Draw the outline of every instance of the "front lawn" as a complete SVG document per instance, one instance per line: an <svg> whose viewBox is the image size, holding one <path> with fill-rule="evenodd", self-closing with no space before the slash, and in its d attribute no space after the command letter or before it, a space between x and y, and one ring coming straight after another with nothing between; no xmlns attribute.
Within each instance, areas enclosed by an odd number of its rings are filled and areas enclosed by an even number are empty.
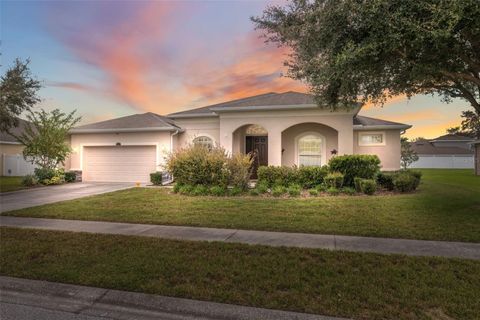
<svg viewBox="0 0 480 320"><path fill-rule="evenodd" d="M472 170L423 170L424 175L418 191L412 194L385 196L335 196L304 199L281 199L250 197L195 197L172 194L169 189L137 188L75 200L4 213L6 215L19 216L143 223L265 230L384 237L441 240L480 242L480 177L473 175Z"/></svg>
<svg viewBox="0 0 480 320"><path fill-rule="evenodd" d="M141 237L105 235L1 228L0 275L76 284L244 305L364 319L475 319L480 313L478 290L480 283L480 262L468 260L341 252L314 249L278 248L234 244L178 241Z"/></svg>
<svg viewBox="0 0 480 320"><path fill-rule="evenodd" d="M2 176L0 176L0 192L7 192L20 190L25 188L22 184L22 177Z"/></svg>

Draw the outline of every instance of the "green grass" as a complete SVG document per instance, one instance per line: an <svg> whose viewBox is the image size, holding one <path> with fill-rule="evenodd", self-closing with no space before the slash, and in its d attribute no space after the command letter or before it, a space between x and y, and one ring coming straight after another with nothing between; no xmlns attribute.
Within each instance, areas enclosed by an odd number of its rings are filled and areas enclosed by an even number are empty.
<svg viewBox="0 0 480 320"><path fill-rule="evenodd" d="M21 184L22 180L22 177L1 176L0 177L0 192L7 192L20 190L26 188Z"/></svg>
<svg viewBox="0 0 480 320"><path fill-rule="evenodd" d="M244 305L364 319L428 319L431 314L438 315L437 319L445 319L444 315L459 319L475 319L480 313L478 290L480 286L480 262L471 260L415 257L366 253L334 252L325 250L269 247L219 243L175 241L143 237L105 235L1 228L0 274L9 276L85 285Z"/></svg>
<svg viewBox="0 0 480 320"><path fill-rule="evenodd" d="M17 216L108 221L231 228L367 236L457 241L480 242L480 177L473 175L472 170L424 170L423 181L417 193L391 196L344 196L297 199L247 197L194 197L172 194L167 189L137 188L75 200L9 212L3 214Z"/></svg>

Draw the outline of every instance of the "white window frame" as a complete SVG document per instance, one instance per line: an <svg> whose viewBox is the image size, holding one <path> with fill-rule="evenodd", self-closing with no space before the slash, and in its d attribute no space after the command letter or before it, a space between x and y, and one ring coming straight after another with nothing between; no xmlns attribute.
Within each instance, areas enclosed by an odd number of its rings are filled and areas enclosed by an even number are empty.
<svg viewBox="0 0 480 320"><path fill-rule="evenodd" d="M361 146L385 146L386 144L386 133L383 131L360 131L358 134L358 145ZM382 142L380 143L366 143L362 142L362 136L366 136L367 135L381 135L382 137Z"/></svg>
<svg viewBox="0 0 480 320"><path fill-rule="evenodd" d="M324 166L327 162L326 155L326 137L321 134L317 132L311 131L308 132L304 132L296 137L295 140L295 161L297 166L300 166L300 162L299 143L300 139L304 137L309 135L313 135L318 137L323 140L322 141L321 151L320 153L321 159L320 166Z"/></svg>
<svg viewBox="0 0 480 320"><path fill-rule="evenodd" d="M210 135L206 134L200 134L196 136L192 139L192 144L195 145L195 140L199 139L200 138L206 138L210 139L211 143L211 147L212 149L215 145L215 140Z"/></svg>

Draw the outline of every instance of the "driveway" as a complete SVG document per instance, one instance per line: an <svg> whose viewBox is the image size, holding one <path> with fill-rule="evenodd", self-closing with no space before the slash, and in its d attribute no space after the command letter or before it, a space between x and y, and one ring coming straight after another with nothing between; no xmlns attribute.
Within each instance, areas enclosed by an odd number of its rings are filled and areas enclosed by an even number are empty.
<svg viewBox="0 0 480 320"><path fill-rule="evenodd" d="M129 188L134 187L134 183L119 183L82 182L78 183L73 183L56 186L44 187L36 188L25 190L0 194L0 212L3 212L31 207L62 201L75 199Z"/></svg>

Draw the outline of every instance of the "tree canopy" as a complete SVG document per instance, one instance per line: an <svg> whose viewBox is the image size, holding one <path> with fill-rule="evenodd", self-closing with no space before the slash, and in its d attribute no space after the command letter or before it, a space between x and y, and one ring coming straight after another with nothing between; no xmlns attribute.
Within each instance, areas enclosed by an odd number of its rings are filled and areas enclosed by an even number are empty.
<svg viewBox="0 0 480 320"><path fill-rule="evenodd" d="M20 135L16 137L18 141L24 145L23 155L25 159L45 169L55 169L61 163L63 163L71 151L71 149L67 140L69 130L80 121L81 117L75 117L75 111L68 114L62 113L60 110L56 109L50 112L47 112L43 110L32 112L27 117L30 123L26 127L24 132Z"/></svg>
<svg viewBox="0 0 480 320"><path fill-rule="evenodd" d="M37 95L38 90L41 88L41 83L32 77L29 67L30 60L23 61L19 59L16 59L14 65L8 69L0 79L0 131L8 132L10 128L18 125L18 116L26 111L30 111L31 109L40 99Z"/></svg>
<svg viewBox="0 0 480 320"><path fill-rule="evenodd" d="M263 31L268 40L293 49L287 64L289 69L288 76L305 81L320 103L335 106L370 101L381 105L392 95L439 94L448 102L454 98L463 98L480 114L480 0L399 0L293 0L286 6L269 6L260 17L251 17L257 28Z"/></svg>
<svg viewBox="0 0 480 320"><path fill-rule="evenodd" d="M463 111L461 117L463 118L460 126L454 127L447 129L447 133L455 134L459 134L475 138L480 139L480 113L470 110L466 110L468 111Z"/></svg>

